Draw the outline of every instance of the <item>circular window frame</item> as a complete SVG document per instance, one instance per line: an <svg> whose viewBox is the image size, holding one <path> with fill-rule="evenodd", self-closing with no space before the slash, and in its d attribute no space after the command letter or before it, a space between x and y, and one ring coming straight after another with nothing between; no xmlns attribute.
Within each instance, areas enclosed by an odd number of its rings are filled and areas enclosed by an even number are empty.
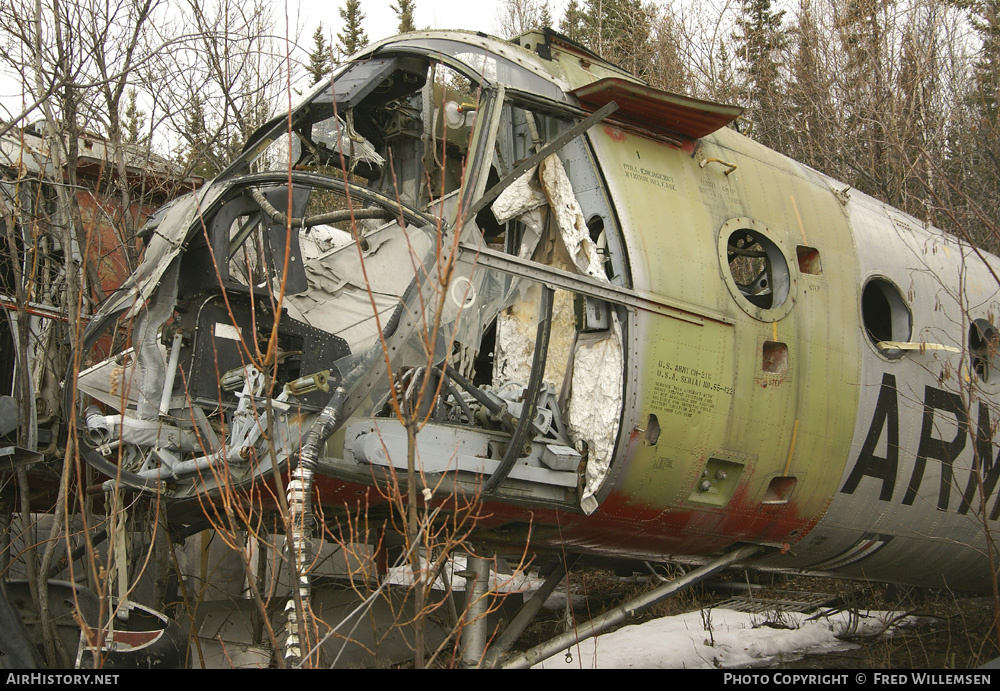
<svg viewBox="0 0 1000 691"><path fill-rule="evenodd" d="M718 255L722 274L730 294L743 311L753 318L763 322L773 322L781 319L789 314L795 303L797 287L797 274L792 268L798 264L785 248L775 239L774 235L765 225L747 217L729 219L720 229L718 241ZM781 300L777 305L770 307L760 307L749 300L735 280L731 269L728 249L730 237L736 232L743 230L753 233L774 266L779 258L783 266L783 271L778 272L779 280L773 281L777 286L773 294Z"/></svg>
<svg viewBox="0 0 1000 691"><path fill-rule="evenodd" d="M994 393L1000 390L1000 329L987 318L974 318L970 316L968 340L969 368L975 373L978 384L984 391ZM980 339L994 340L994 352L987 365L985 377L980 373L980 369L977 365L977 360L981 363L985 362L981 355L977 353L974 347L974 335L978 331Z"/></svg>
<svg viewBox="0 0 1000 691"><path fill-rule="evenodd" d="M858 308L862 337L868 345L879 357L890 362L897 361L902 357L905 351L897 348L878 348L877 342L889 341L908 342L912 340L914 329L914 323L912 310L899 286L889 277L883 274L871 274L862 281L862 287L858 294L859 298ZM889 326L892 332L889 338L876 341L866 315L865 302L865 294L873 285L878 288L888 307L889 313ZM905 328L905 336L896 333L898 329Z"/></svg>

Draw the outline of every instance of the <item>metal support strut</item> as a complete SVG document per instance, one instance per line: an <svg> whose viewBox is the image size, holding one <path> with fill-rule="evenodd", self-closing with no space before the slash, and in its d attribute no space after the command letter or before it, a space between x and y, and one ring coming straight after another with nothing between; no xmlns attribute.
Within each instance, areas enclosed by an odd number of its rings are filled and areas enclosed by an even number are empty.
<svg viewBox="0 0 1000 691"><path fill-rule="evenodd" d="M566 561L559 563L546 579L543 584L522 607L499 636L490 648L486 658L486 666L494 668L533 620L541 608L579 558L577 554L567 555Z"/></svg>
<svg viewBox="0 0 1000 691"><path fill-rule="evenodd" d="M490 561L470 554L467 559L466 586L467 599L465 617L466 624L462 636L462 667L478 667L483 659L487 643L487 615L488 605L487 594L489 590Z"/></svg>
<svg viewBox="0 0 1000 691"><path fill-rule="evenodd" d="M577 626L575 631L565 633L503 662L500 666L504 668L528 668L536 663L625 621L671 596L702 581L718 571L733 564L744 560L759 552L769 548L757 545L746 545L730 552L710 563L665 584L584 624Z"/></svg>

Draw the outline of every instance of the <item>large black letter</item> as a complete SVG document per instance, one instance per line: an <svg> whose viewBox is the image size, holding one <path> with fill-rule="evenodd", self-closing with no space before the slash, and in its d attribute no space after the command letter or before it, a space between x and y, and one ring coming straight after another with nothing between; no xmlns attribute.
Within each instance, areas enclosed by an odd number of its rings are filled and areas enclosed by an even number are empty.
<svg viewBox="0 0 1000 691"><path fill-rule="evenodd" d="M967 514L971 507L975 495L979 487L980 477L982 482L982 491L981 504L983 512L1000 478L1000 455L994 460L993 451L993 446L991 437L993 432L988 405L980 400L979 405L978 424L974 438L974 451L973 466L958 512L961 516ZM995 504L993 514L997 513L997 504ZM990 519L995 520L995 516L991 514Z"/></svg>
<svg viewBox="0 0 1000 691"><path fill-rule="evenodd" d="M948 508L949 497L953 479L953 462L964 449L970 424L960 396L931 387L926 385L921 435L917 457L908 487L903 499L903 504L912 505L920 486L927 458L941 461L941 476L937 509L945 512ZM953 414L959 426L954 439L948 442L933 437L934 409Z"/></svg>
<svg viewBox="0 0 1000 691"><path fill-rule="evenodd" d="M896 383L894 375L884 373L874 415L866 439L852 471L841 491L852 495L864 475L883 480L879 499L885 501L891 500L897 472L899 434ZM874 457L874 450L888 423L886 458Z"/></svg>

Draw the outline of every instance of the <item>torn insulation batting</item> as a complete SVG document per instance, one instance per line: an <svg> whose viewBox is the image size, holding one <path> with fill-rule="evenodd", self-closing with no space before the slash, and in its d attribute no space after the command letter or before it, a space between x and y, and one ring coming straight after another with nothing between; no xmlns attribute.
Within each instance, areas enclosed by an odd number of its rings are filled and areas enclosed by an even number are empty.
<svg viewBox="0 0 1000 691"><path fill-rule="evenodd" d="M614 314L609 330L591 333L577 333L574 306L574 294L558 289L555 294L549 350L544 379L563 393L560 403L566 417L571 439L579 449L587 448L586 476L581 506L588 515L597 509L596 494L607 475L618 430L622 401L622 344L620 324ZM518 254L553 267L584 274L601 283L608 283L580 206L561 160L554 154L520 178L501 194L494 206L494 213L500 222L516 218L527 227ZM532 286L521 293L498 317L494 381L500 386L527 381L530 372L537 312L539 286Z"/></svg>

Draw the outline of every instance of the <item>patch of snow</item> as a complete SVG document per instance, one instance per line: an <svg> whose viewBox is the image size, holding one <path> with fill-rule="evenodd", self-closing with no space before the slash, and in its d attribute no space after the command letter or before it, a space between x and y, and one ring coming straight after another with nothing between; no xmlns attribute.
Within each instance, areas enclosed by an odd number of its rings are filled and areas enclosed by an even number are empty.
<svg viewBox="0 0 1000 691"><path fill-rule="evenodd" d="M725 609L711 609L662 618L641 624L625 626L613 632L584 641L572 647L569 661L565 650L533 666L537 669L659 668L727 669L765 666L777 658L810 653L827 653L854 649L858 645L840 640L837 636L846 631L864 634L881 634L894 615L888 612L863 612L861 616L840 612L815 619L799 613L782 613L780 622L792 628L773 628L764 624L766 617L761 614L751 614Z"/></svg>

